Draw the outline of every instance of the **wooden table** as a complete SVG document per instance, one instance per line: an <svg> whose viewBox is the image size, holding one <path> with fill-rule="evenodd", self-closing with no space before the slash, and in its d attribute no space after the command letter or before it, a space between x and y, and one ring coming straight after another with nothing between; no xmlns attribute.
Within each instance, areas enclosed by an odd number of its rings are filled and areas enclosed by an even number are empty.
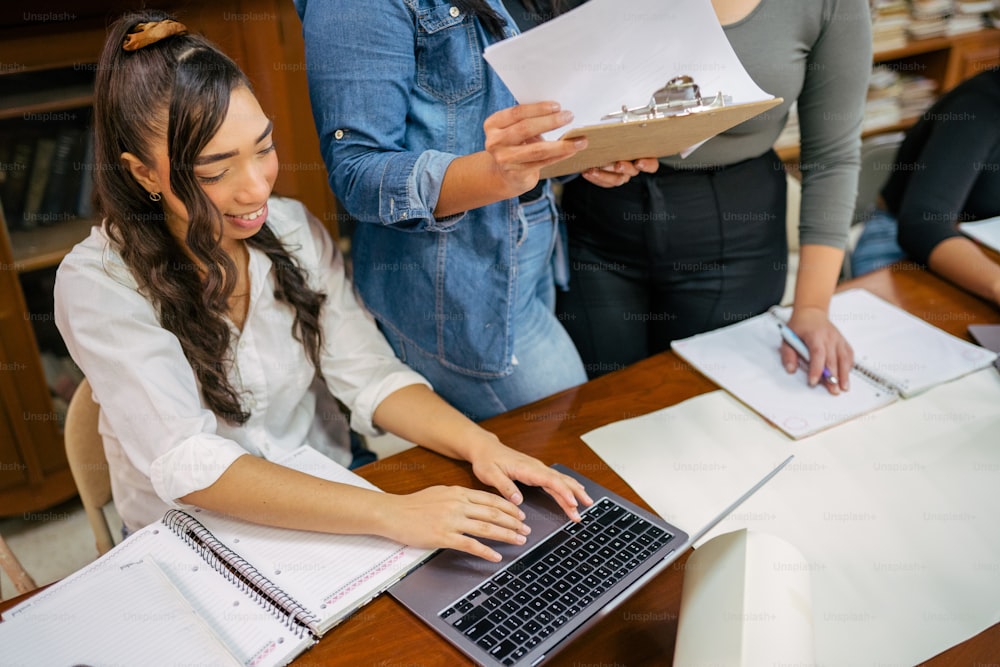
<svg viewBox="0 0 1000 667"><path fill-rule="evenodd" d="M580 471L601 484L646 506L608 466L579 439L581 435L602 425L651 412L718 388L672 353L664 353L518 410L488 420L482 424L511 446L531 454L549 464L559 462ZM552 659L552 665L670 665L673 652L684 569L684 556L593 629ZM388 596L381 596L332 633L294 664L423 666L470 664L467 659ZM1000 310L905 262L846 283L842 287L862 287L949 332L969 341L966 326L973 323L1000 323ZM386 491L408 492L432 483L480 486L465 465L416 448L362 468L359 472ZM926 663L941 666L991 664L1000 653L1000 624Z"/></svg>
<svg viewBox="0 0 1000 667"><path fill-rule="evenodd" d="M488 420L483 424L509 445L533 455L547 463L562 463L583 473L603 485L647 507L621 479L579 439L583 433L612 422L645 414L718 388L673 354L664 353L525 407ZM617 665L638 666L671 664L686 555L552 660L550 665ZM298 666L319 665L425 667L470 664L468 660L391 598L383 594L331 632L293 664ZM863 287L948 332L968 340L966 328L971 323L1000 323L1000 310L905 262L846 283L842 287ZM410 492L432 484L453 484L481 487L467 466L416 447L359 469L359 473L388 492ZM1000 623L925 663L940 666L992 664L1000 653ZM0 603L0 612L15 602Z"/></svg>

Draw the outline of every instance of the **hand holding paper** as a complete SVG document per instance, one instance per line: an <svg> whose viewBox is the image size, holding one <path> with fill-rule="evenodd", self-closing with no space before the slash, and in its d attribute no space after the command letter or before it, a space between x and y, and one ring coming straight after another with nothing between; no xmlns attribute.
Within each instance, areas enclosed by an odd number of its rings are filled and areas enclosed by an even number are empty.
<svg viewBox="0 0 1000 667"><path fill-rule="evenodd" d="M709 0L677 0L668 4L655 0L634 0L625 5L613 0L594 0L522 34L488 47L483 55L522 104L554 98L575 116L562 138L587 136L589 149L568 160L543 170L543 176L551 177L623 160L679 153L782 102L760 89L747 74L725 35ZM648 103L651 95L680 74L693 77L707 98L721 91L732 98L733 105L689 114L623 123L600 119L624 107L639 107ZM556 139L561 133L553 131L543 138Z"/></svg>

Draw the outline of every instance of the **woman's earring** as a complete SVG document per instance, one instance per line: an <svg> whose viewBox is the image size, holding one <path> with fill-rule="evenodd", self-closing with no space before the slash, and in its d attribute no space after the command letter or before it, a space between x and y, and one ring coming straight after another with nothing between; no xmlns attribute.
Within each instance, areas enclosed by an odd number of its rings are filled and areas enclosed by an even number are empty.
<svg viewBox="0 0 1000 667"><path fill-rule="evenodd" d="M150 200L154 202L158 202L161 201L162 197L160 193L152 192L150 192L148 196Z"/></svg>

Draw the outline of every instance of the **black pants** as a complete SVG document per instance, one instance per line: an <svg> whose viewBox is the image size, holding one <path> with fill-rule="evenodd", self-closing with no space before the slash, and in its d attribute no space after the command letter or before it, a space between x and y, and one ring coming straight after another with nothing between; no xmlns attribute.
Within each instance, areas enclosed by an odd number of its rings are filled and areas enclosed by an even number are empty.
<svg viewBox="0 0 1000 667"><path fill-rule="evenodd" d="M723 326L760 313L779 302L784 290L787 267L785 168L775 153L769 152L760 157L724 167L701 170L676 170L662 167L655 175L643 174L619 188L599 188L578 177L564 186L563 203L569 240L570 288L558 298L558 316L578 347L589 376L593 378L669 348L670 341Z"/></svg>

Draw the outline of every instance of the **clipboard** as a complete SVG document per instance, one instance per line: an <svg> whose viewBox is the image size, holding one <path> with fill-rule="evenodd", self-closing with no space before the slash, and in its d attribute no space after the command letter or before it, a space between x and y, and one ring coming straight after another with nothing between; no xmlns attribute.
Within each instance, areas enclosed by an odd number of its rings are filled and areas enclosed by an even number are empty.
<svg viewBox="0 0 1000 667"><path fill-rule="evenodd" d="M571 129L559 138L569 139L585 136L588 140L587 148L566 159L541 169L541 178L550 178L575 173L621 160L632 160L644 157L663 157L676 154L758 115L782 103L784 98L775 98L741 104L712 106L707 105L697 110L688 109L668 115L620 122L610 122Z"/></svg>

